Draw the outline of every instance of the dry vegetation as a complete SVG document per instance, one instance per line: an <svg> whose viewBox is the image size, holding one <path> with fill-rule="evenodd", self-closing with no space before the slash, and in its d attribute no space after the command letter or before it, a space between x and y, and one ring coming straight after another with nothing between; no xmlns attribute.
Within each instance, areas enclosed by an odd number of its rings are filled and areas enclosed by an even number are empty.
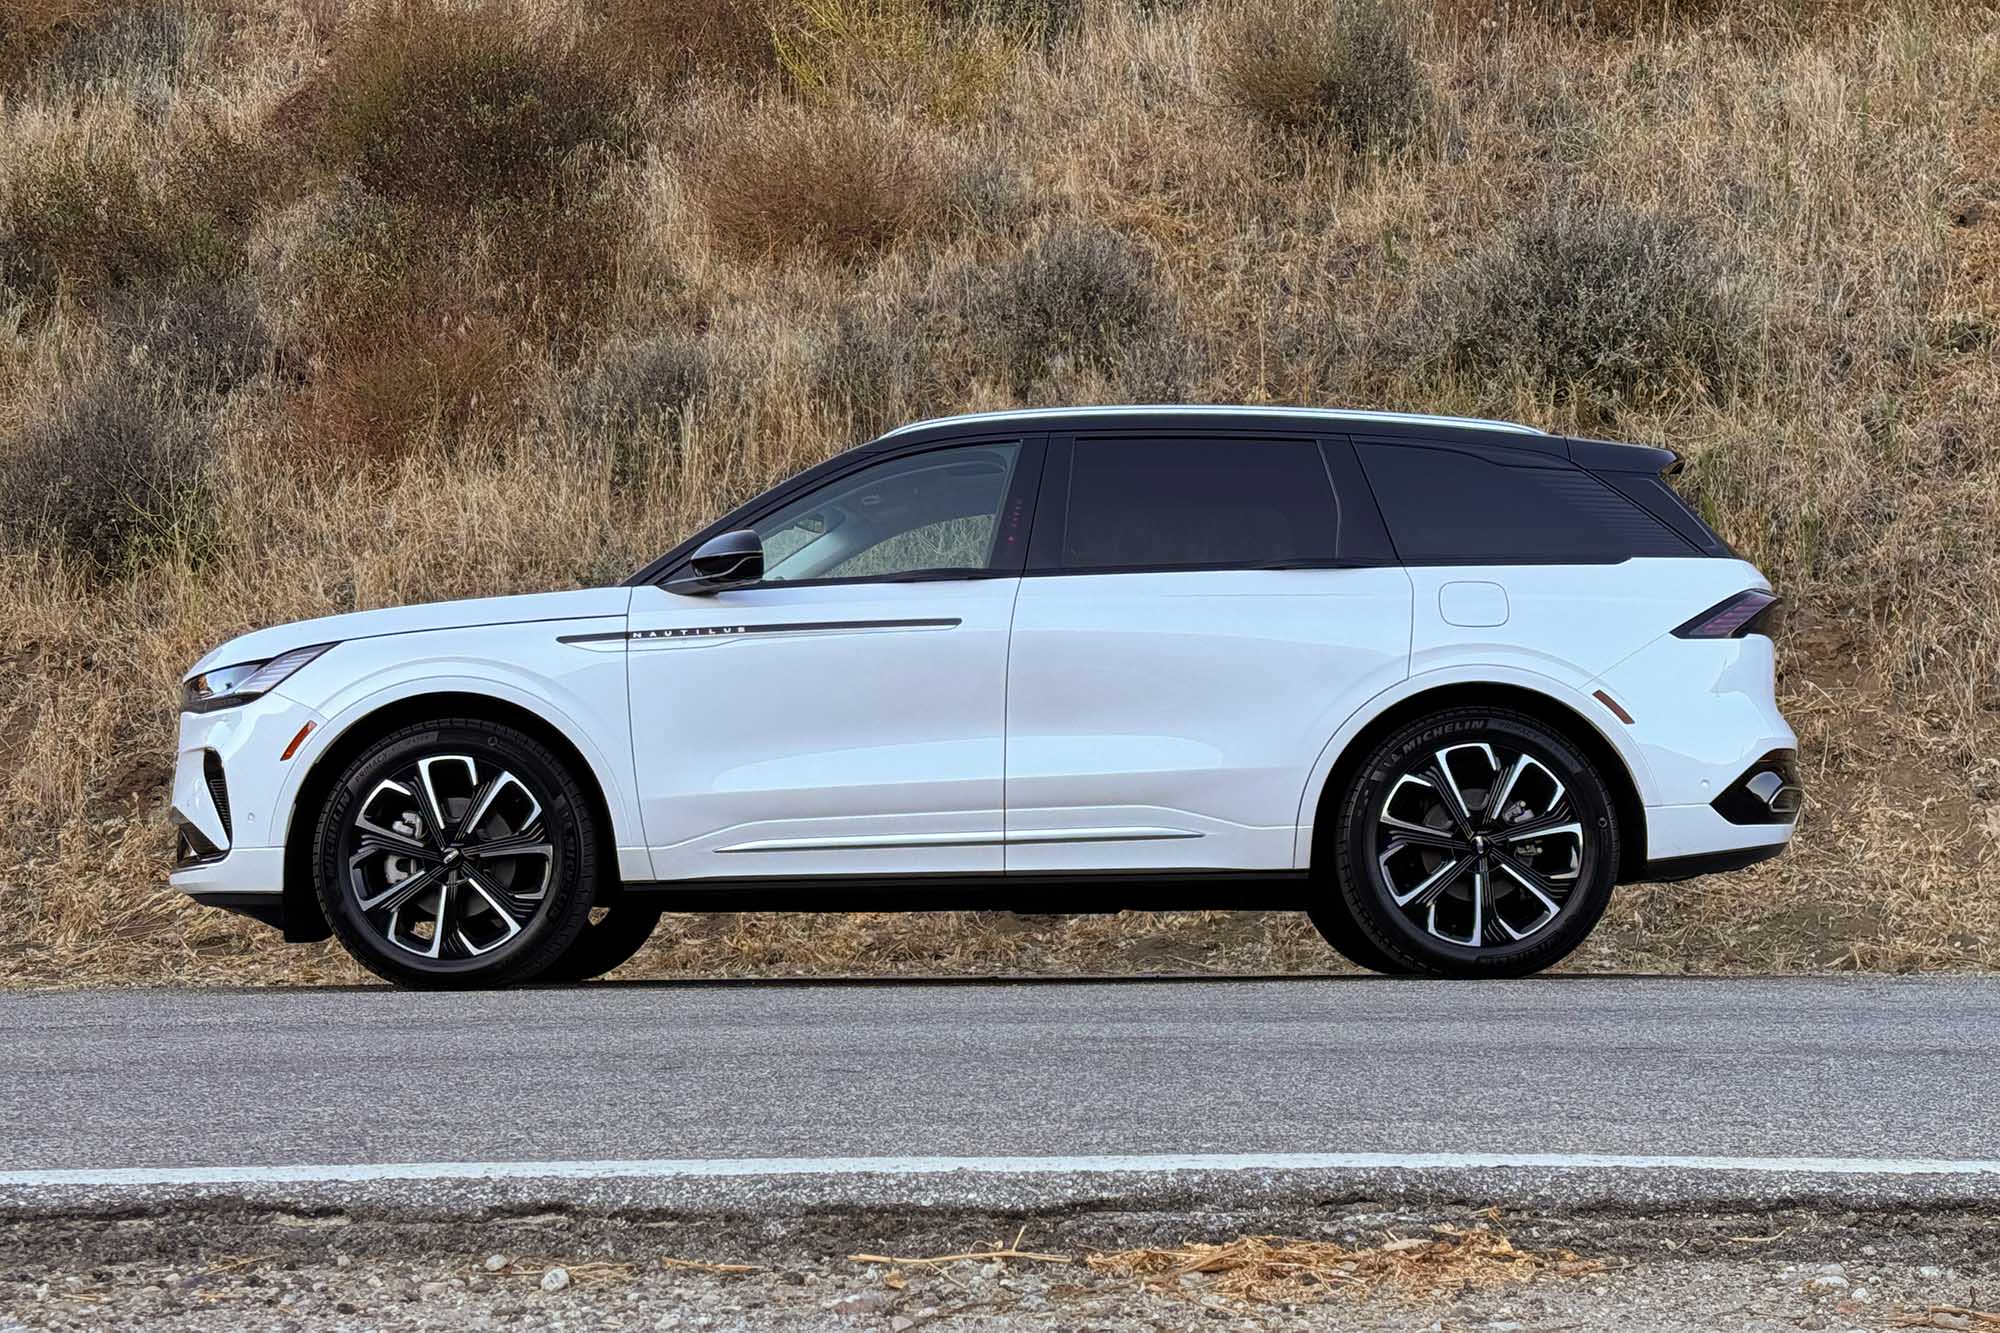
<svg viewBox="0 0 2000 1333"><path fill-rule="evenodd" d="M1022 403L1175 399L1349 404L1506 415L1567 431L1673 444L1691 459L1683 487L1794 602L1782 683L1814 792L1794 856L1734 879L1628 890L1574 967L1730 970L2000 966L2000 454L2000 20L1951 0L1340 0L751 0L341 4L334 0L0 0L0 979L29 981L355 979L330 947L299 951L167 891L164 805L177 675L210 644L249 627L333 610L611 580L763 485L901 418ZM1218 914L1100 919L691 917L669 923L635 970L680 973L1324 968L1330 958L1299 919Z"/></svg>

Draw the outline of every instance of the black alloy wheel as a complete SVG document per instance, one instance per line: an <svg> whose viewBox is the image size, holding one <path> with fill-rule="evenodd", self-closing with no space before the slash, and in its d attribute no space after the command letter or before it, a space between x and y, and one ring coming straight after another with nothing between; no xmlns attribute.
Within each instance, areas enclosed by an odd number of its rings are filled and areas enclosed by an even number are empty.
<svg viewBox="0 0 2000 1333"><path fill-rule="evenodd" d="M539 741L507 726L468 718L406 728L375 743L344 770L322 812L316 839L316 887L333 931L364 966L399 985L436 988L496 985L531 980L558 964L587 928L599 867L596 822L577 777Z"/></svg>
<svg viewBox="0 0 2000 1333"><path fill-rule="evenodd" d="M1382 741L1362 765L1343 800L1337 833L1339 893L1360 939L1399 970L1442 976L1511 976L1542 970L1570 954L1602 915L1615 879L1619 848L1610 795L1601 776L1564 736L1535 718L1508 710L1459 709L1418 720Z"/></svg>

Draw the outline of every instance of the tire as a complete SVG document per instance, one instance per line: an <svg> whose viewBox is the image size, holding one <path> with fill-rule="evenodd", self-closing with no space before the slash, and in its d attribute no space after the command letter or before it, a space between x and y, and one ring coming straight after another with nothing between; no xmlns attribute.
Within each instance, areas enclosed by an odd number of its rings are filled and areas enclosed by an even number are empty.
<svg viewBox="0 0 2000 1333"><path fill-rule="evenodd" d="M1363 970L1388 975L1408 975L1410 970L1373 943L1360 927L1337 888L1330 885L1323 889L1321 901L1307 911L1309 919L1325 941L1349 963Z"/></svg>
<svg viewBox="0 0 2000 1333"><path fill-rule="evenodd" d="M1532 716L1506 709L1457 708L1415 720L1379 742L1366 757L1341 797L1335 833L1337 891L1364 956L1384 958L1397 970L1431 977L1522 977L1548 968L1572 953L1600 920L1615 882L1620 849L1613 802L1603 777L1561 734Z"/></svg>
<svg viewBox="0 0 2000 1333"><path fill-rule="evenodd" d="M625 900L610 904L601 920L589 921L568 952L537 978L544 983L574 983L598 978L629 961L646 943L662 915L662 908Z"/></svg>
<svg viewBox="0 0 2000 1333"><path fill-rule="evenodd" d="M540 741L512 727L479 719L448 719L405 727L373 743L338 775L315 826L314 887L335 936L364 967L398 986L417 989L454 989L509 985L536 978L566 956L586 927L602 869L599 830L582 779Z"/></svg>

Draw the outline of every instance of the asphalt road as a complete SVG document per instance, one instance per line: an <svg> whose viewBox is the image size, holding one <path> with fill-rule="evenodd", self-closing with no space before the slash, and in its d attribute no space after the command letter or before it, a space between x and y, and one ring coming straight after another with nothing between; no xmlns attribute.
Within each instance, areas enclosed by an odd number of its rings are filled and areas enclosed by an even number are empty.
<svg viewBox="0 0 2000 1333"><path fill-rule="evenodd" d="M623 985L449 996L360 991L42 993L0 996L0 1188L34 1172L369 1163L521 1163L799 1158L1005 1158L1175 1154L1575 1155L2000 1160L2000 979L1550 979L1510 983L1443 983L1373 979L1224 983L763 986ZM1977 1185L2000 1200L2000 1175Z"/></svg>

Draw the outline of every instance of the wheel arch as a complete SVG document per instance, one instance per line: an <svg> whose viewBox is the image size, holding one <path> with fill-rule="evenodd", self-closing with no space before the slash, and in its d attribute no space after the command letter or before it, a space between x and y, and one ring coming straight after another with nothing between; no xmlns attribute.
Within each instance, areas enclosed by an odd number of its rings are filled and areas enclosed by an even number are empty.
<svg viewBox="0 0 2000 1333"><path fill-rule="evenodd" d="M1456 707L1503 707L1527 714L1560 734L1599 769L1611 793L1622 845L1617 880L1624 883L1639 876L1646 859L1647 836L1644 804L1629 764L1600 730L1568 703L1527 686L1491 681L1460 681L1431 687L1393 702L1363 725L1343 746L1319 792L1315 805L1310 865L1331 864L1330 842L1336 825L1335 805L1370 750L1391 731L1426 714Z"/></svg>
<svg viewBox="0 0 2000 1333"><path fill-rule="evenodd" d="M282 898L285 940L292 942L315 942L332 935L312 882L312 847L320 811L336 780L352 760L375 741L403 727L435 719L464 717L508 725L538 740L571 767L590 802L598 828L601 862L609 876L599 891L608 890L618 882L616 840L610 806L599 775L578 746L560 728L523 706L495 696L453 689L416 694L391 700L355 719L316 754L293 799L284 846Z"/></svg>

